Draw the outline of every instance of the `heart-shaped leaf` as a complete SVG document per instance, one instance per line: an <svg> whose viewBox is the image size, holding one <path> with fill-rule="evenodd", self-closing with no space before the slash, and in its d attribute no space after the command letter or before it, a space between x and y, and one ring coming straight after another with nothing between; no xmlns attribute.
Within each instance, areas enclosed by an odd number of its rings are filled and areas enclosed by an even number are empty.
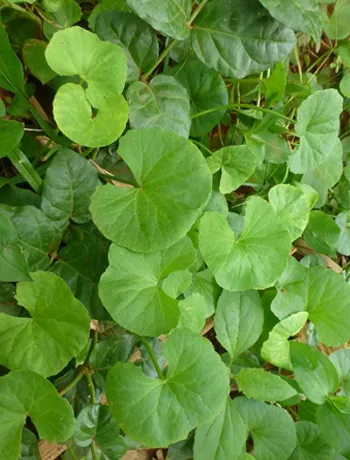
<svg viewBox="0 0 350 460"><path fill-rule="evenodd" d="M140 129L130 131L120 140L118 152L131 169L138 187L128 188L120 188L109 184L97 189L93 196L90 209L95 223L102 233L114 242L133 251L144 252L151 252L169 247L186 235L198 216L199 211L208 199L211 191L211 173L200 151L189 141L171 132L154 129Z"/></svg>
<svg viewBox="0 0 350 460"><path fill-rule="evenodd" d="M258 197L252 197L247 203L245 213L245 227L237 239L231 229L225 216L216 212L208 212L201 218L199 239L201 252L206 263L214 275L219 285L230 291L242 291L252 289L263 289L272 286L283 270L287 262L290 245L290 238L270 204Z"/></svg>
<svg viewBox="0 0 350 460"><path fill-rule="evenodd" d="M274 64L280 61L291 52L295 43L295 36L293 32L273 19L257 0L212 0L203 10L196 21L196 26L191 35L193 48L198 58L206 65L224 75L241 79L250 74L257 73L269 68Z"/></svg>
<svg viewBox="0 0 350 460"><path fill-rule="evenodd" d="M177 325L180 315L178 301L168 296L161 287L161 282L174 272L186 269L195 262L196 253L189 239L185 237L170 248L160 251L147 254L136 253L116 245L111 245L109 256L109 267L101 278L99 286L99 294L104 305L115 321L127 329L139 335L158 336L169 331Z"/></svg>
<svg viewBox="0 0 350 460"><path fill-rule="evenodd" d="M296 423L297 441L297 445L289 460L312 460L316 458L319 460L329 460L333 455L333 449L325 440L318 426L311 422L307 421L300 421Z"/></svg>
<svg viewBox="0 0 350 460"><path fill-rule="evenodd" d="M191 430L216 416L225 405L229 391L228 370L214 350L210 342L199 335L187 329L175 329L169 336L163 347L164 354L168 361L169 369L164 379L154 379L143 374L141 368L131 363L124 364L119 363L109 371L107 382L106 394L113 414L126 434L146 446L155 447L167 446L171 443L184 439Z"/></svg>
<svg viewBox="0 0 350 460"><path fill-rule="evenodd" d="M33 282L22 282L17 285L16 300L31 314L31 318L18 318L0 313L0 363L11 369L17 369L26 368L34 371L44 376L54 375L61 371L70 360L83 350L88 341L90 326L90 319L84 306L73 296L66 283L56 275L52 273L39 271L31 274Z"/></svg>
<svg viewBox="0 0 350 460"><path fill-rule="evenodd" d="M17 460L20 456L20 448L22 429L29 415L36 428L41 439L45 439L51 442L65 442L72 436L75 426L75 421L73 411L68 401L58 396L56 388L48 381L41 376L28 370L23 370L11 372L0 378L0 422L1 426L0 437L0 457L9 460Z"/></svg>

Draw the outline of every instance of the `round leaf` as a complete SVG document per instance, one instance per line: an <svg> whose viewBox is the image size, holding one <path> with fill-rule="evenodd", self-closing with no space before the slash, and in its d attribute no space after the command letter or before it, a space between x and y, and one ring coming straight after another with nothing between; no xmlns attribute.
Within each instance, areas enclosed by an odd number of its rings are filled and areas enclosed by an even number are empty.
<svg viewBox="0 0 350 460"><path fill-rule="evenodd" d="M164 250L147 254L136 253L116 245L112 244L109 253L109 267L100 279L99 292L103 304L115 321L127 329L139 335L158 336L169 331L177 325L180 315L178 301L168 296L161 287L161 281L166 279L170 274L179 270L184 270L194 263L196 254L189 238L185 237L173 246Z"/></svg>
<svg viewBox="0 0 350 460"><path fill-rule="evenodd" d="M206 263L214 275L219 285L225 289L232 291L242 291L252 289L264 289L273 285L277 278L283 271L287 262L290 245L290 238L270 204L258 197L253 197L247 202L245 214L245 227L237 240L224 215L218 213L208 212L201 218L199 239L201 252Z"/></svg>
<svg viewBox="0 0 350 460"><path fill-rule="evenodd" d="M173 133L155 129L139 129L128 132L120 141L119 153L131 169L138 185L133 188L122 188L109 185L98 188L92 198L91 210L95 224L107 238L124 247L139 252L151 252L169 247L186 235L197 218L199 210L208 200L211 190L211 174L201 153L191 142Z"/></svg>
<svg viewBox="0 0 350 460"><path fill-rule="evenodd" d="M284 225L290 236L291 242L301 236L308 222L309 214L309 208L306 196L300 188L285 184L279 184L270 189L269 194L269 202Z"/></svg>
<svg viewBox="0 0 350 460"><path fill-rule="evenodd" d="M33 282L20 282L17 286L16 300L31 314L31 318L17 318L0 313L0 362L8 368L13 369L27 368L45 376L54 375L63 369L71 359L81 352L86 345L88 340L90 327L90 319L84 307L72 294L66 283L56 275L52 273L39 271L31 274Z"/></svg>
<svg viewBox="0 0 350 460"><path fill-rule="evenodd" d="M254 172L256 164L256 158L254 153L246 144L241 146L233 146L221 148L213 153L207 160L209 166L213 174L221 168L220 193L227 194L235 190L245 182Z"/></svg>
<svg viewBox="0 0 350 460"><path fill-rule="evenodd" d="M29 414L37 430L41 439L45 439L51 442L66 442L74 433L75 421L73 411L68 401L58 396L57 391L51 383L39 375L27 370L11 372L5 376L0 378L0 422L1 426L0 437L0 457L7 460L17 460L20 456L20 448L22 429Z"/></svg>
<svg viewBox="0 0 350 460"><path fill-rule="evenodd" d="M139 79L141 72L146 72L156 63L158 56L158 41L155 32L143 21L135 15L131 13L120 11L106 11L99 14L96 21L96 32L102 40L107 40L122 47L126 54L128 73L127 80L131 82Z"/></svg>
<svg viewBox="0 0 350 460"><path fill-rule="evenodd" d="M198 58L206 65L224 75L240 79L250 74L258 73L271 67L276 63L280 61L291 52L295 43L295 36L293 32L273 19L257 0L229 0L212 0L203 10L196 21L196 26L192 32L192 46Z"/></svg>
<svg viewBox="0 0 350 460"><path fill-rule="evenodd" d="M131 127L136 128L147 128L151 127L155 128L166 129L184 137L188 139L191 122L190 117L190 103L188 94L184 86L173 77L160 75L153 78L150 84L139 82L135 82L128 87L127 98L129 105Z"/></svg>
<svg viewBox="0 0 350 460"><path fill-rule="evenodd" d="M338 0L335 4L334 8L330 17L324 26L325 32L331 39L341 40L342 39L346 39L350 33L350 6L348 0Z"/></svg>
<svg viewBox="0 0 350 460"><path fill-rule="evenodd" d="M341 391L337 394L350 397L350 349L342 349L334 352L329 355L329 358L337 370L338 374L341 379Z"/></svg>
<svg viewBox="0 0 350 460"><path fill-rule="evenodd" d="M106 392L113 413L125 433L133 439L149 447L158 447L165 446L186 438L190 430L210 420L218 414L225 405L229 391L229 383L228 370L208 340L187 329L175 329L168 337L167 342L162 346L169 365L167 376L163 379L153 379L143 374L141 368L131 363L124 364L119 363L109 371Z"/></svg>

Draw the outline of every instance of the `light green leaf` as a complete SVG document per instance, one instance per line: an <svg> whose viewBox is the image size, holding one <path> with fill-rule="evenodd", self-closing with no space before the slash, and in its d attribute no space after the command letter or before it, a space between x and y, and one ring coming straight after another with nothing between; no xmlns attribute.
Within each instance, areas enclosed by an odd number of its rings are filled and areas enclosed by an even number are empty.
<svg viewBox="0 0 350 460"><path fill-rule="evenodd" d="M271 205L285 227L289 234L291 241L293 241L301 236L308 222L309 216L309 209L306 197L302 190L289 184L279 184L270 189L268 197Z"/></svg>
<svg viewBox="0 0 350 460"><path fill-rule="evenodd" d="M239 391L243 392L247 397L263 401L280 401L288 399L296 395L297 394L296 390L280 377L269 372L266 372L262 369L243 369L234 377L238 385Z"/></svg>
<svg viewBox="0 0 350 460"><path fill-rule="evenodd" d="M0 87L6 89L15 93L24 93L24 84L23 71L22 66L20 61L12 49L10 45L8 37L3 25L0 24L0 41L1 45L0 58Z"/></svg>
<svg viewBox="0 0 350 460"><path fill-rule="evenodd" d="M257 460L287 460L296 446L296 432L295 425L293 420L286 410L254 400L250 400L244 397L239 397L234 399L233 403L238 410L250 433L254 444L254 458Z"/></svg>
<svg viewBox="0 0 350 460"><path fill-rule="evenodd" d="M332 39L339 40L347 38L350 33L350 6L348 0L337 0L331 15L327 22L324 25L324 29L326 34Z"/></svg>
<svg viewBox="0 0 350 460"><path fill-rule="evenodd" d="M350 398L349 398L345 396L330 396L329 399L332 404L342 413L346 414L350 414Z"/></svg>
<svg viewBox="0 0 350 460"><path fill-rule="evenodd" d="M304 311L307 303L307 296L308 286L306 281L308 276L308 269L291 256L288 260L287 266L282 274L278 279L275 286L277 291L276 295L272 301L271 306L271 310L280 320L292 314L300 311Z"/></svg>
<svg viewBox="0 0 350 460"><path fill-rule="evenodd" d="M120 435L120 430L108 407L100 404L94 404L83 408L78 415L76 422L76 427L73 439L74 443L78 446L87 447L91 445L94 440L98 447L107 459L114 460L120 459L127 452L127 446L124 440Z"/></svg>
<svg viewBox="0 0 350 460"><path fill-rule="evenodd" d="M215 316L215 331L218 340L225 349L229 352L232 359L236 358L240 354L252 346L257 341L261 334L263 329L264 313L259 294L255 291L237 292L233 292L223 291L219 299Z"/></svg>
<svg viewBox="0 0 350 460"><path fill-rule="evenodd" d="M60 242L60 235L53 223L41 210L33 206L28 206L12 207L4 205L0 205L1 212L7 214L16 230L17 236L14 240L21 249L27 260L31 271L44 270L48 268L50 264L49 255L55 252Z"/></svg>
<svg viewBox="0 0 350 460"><path fill-rule="evenodd" d="M350 220L350 216L349 212L341 212L336 218L336 223L340 229L340 233L336 248L338 252L346 256L350 256L350 226L349 224Z"/></svg>
<svg viewBox="0 0 350 460"><path fill-rule="evenodd" d="M319 43L321 38L323 27L323 16L320 10L318 0L304 0L300 2L290 2L287 0L260 0L262 4L266 7L274 18L286 26L296 31L305 33L311 36L317 44Z"/></svg>
<svg viewBox="0 0 350 460"><path fill-rule="evenodd" d="M295 41L295 36L292 31L275 21L257 0L247 0L243 2L239 0L212 0L203 10L196 21L196 26L191 35L193 48L197 56L204 64L226 76L242 78L250 74L257 73L272 67L275 63L279 62L292 51Z"/></svg>
<svg viewBox="0 0 350 460"><path fill-rule="evenodd" d="M141 72L146 72L157 62L159 48L157 37L154 31L143 21L135 15L131 13L120 11L106 11L99 14L96 21L96 34L103 40L107 40L122 47L126 55L128 72L127 80L130 82L138 80Z"/></svg>
<svg viewBox="0 0 350 460"><path fill-rule="evenodd" d="M45 55L45 51L47 46L46 42L40 40L34 39L29 39L24 43L22 51L23 59L24 63L29 69L32 74L44 85L49 81L57 75L49 66L46 60Z"/></svg>
<svg viewBox="0 0 350 460"><path fill-rule="evenodd" d="M119 94L114 94L104 98L94 107L99 110L97 114L94 118L91 105L88 102L85 90L81 86L71 83L67 83L60 87L55 96L53 110L55 121L63 133L74 142L89 147L99 147L111 144L119 138L124 131L128 118L128 109L127 104L123 96Z"/></svg>
<svg viewBox="0 0 350 460"><path fill-rule="evenodd" d="M304 239L307 244L316 251L322 254L328 255L330 257L336 257L336 246L337 246L340 234L340 229L330 214L327 214L321 211L311 211L309 217L309 221L304 233Z"/></svg>
<svg viewBox="0 0 350 460"><path fill-rule="evenodd" d="M320 207L324 205L328 197L328 189L334 186L339 180L343 172L342 149L340 140L337 140L333 148L333 151L326 161L319 165L317 168L310 170L304 174L301 181L303 184L307 184L313 187L318 193L319 199L315 206Z"/></svg>
<svg viewBox="0 0 350 460"><path fill-rule="evenodd" d="M254 172L256 165L256 158L254 153L247 145L243 145L239 146L231 146L222 148L214 152L207 160L210 170L214 173L221 169L220 190L221 193L226 194L235 190L245 182Z"/></svg>
<svg viewBox="0 0 350 460"><path fill-rule="evenodd" d="M264 157L270 162L276 164L281 164L285 163L288 159L291 152L287 141L276 134L268 131L263 131L253 135L250 139L249 145L250 144L255 141L258 141L260 146L262 149ZM255 154L257 149L255 148Z"/></svg>
<svg viewBox="0 0 350 460"><path fill-rule="evenodd" d="M265 201L258 197L252 197L247 202L245 210L245 226L240 236L236 239L224 215L206 212L200 222L200 230L199 239L201 252L205 261L219 285L228 290L235 291L240 291L252 289L264 289L272 285L285 268L290 247L290 238L272 207ZM216 238L212 239L215 232Z"/></svg>
<svg viewBox="0 0 350 460"><path fill-rule="evenodd" d="M337 45L336 52L341 59L343 64L348 67L350 67L350 43L348 42L339 43Z"/></svg>
<svg viewBox="0 0 350 460"><path fill-rule="evenodd" d="M51 442L65 442L73 435L75 423L73 411L67 400L59 397L55 388L51 383L39 375L27 370L11 372L0 378L0 422L1 426L0 439L0 457L7 460L17 460L20 455L20 448L22 429L29 415L38 432L41 439L45 439Z"/></svg>
<svg viewBox="0 0 350 460"><path fill-rule="evenodd" d="M82 28L76 26L57 32L52 38L46 49L45 56L50 67L58 74L62 76L69 76L78 75L86 82L87 86L85 91L87 100L94 108L99 108L104 98L122 92L125 84L127 68L125 53L120 46L100 40L96 35Z"/></svg>
<svg viewBox="0 0 350 460"><path fill-rule="evenodd" d="M225 83L221 75L205 66L197 58L193 57L188 59L184 62L170 69L170 74L174 76L187 90L190 96L191 107L191 116L194 117L198 113L228 104L228 94ZM205 115L192 119L191 130L191 136L195 137L199 137L207 133L219 123L225 113L226 109L224 109L214 111Z"/></svg>
<svg viewBox="0 0 350 460"><path fill-rule="evenodd" d="M130 123L132 128L158 128L171 131L188 139L191 122L190 117L190 105L189 96L184 86L173 77L160 75L152 79L150 83L135 82L129 86L127 93L127 100L129 105L130 117Z"/></svg>
<svg viewBox="0 0 350 460"><path fill-rule="evenodd" d="M207 304L207 318L214 313L218 299L221 293L221 288L217 284L214 277L208 268L192 275L192 284L185 293L185 296L191 295L193 293L198 293L204 296L206 300Z"/></svg>
<svg viewBox="0 0 350 460"><path fill-rule="evenodd" d="M270 107L281 101L284 95L286 87L287 79L286 72L283 64L284 63L280 62L276 64L275 68L269 77L263 80L265 91L265 99L266 97L265 106Z"/></svg>
<svg viewBox="0 0 350 460"><path fill-rule="evenodd" d="M167 277L161 284L163 291L169 296L174 299L178 297L191 285L192 277L190 271L186 269L187 270L181 270L173 272L169 275Z"/></svg>
<svg viewBox="0 0 350 460"><path fill-rule="evenodd" d="M181 313L179 321L179 326L182 327L187 328L195 332L200 333L204 327L206 318L208 317L207 312L208 309L206 300L204 296L198 293L195 293L179 301L179 306Z"/></svg>
<svg viewBox="0 0 350 460"><path fill-rule="evenodd" d="M12 120L0 119L0 158L6 156L12 149L18 145L24 134L24 124Z"/></svg>
<svg viewBox="0 0 350 460"><path fill-rule="evenodd" d="M127 5L125 0L101 0L95 7L90 15L88 19L89 28L94 32L96 24L97 17L101 12L106 11L111 11L115 10L116 11L131 12L131 9Z"/></svg>
<svg viewBox="0 0 350 460"><path fill-rule="evenodd" d="M17 285L16 300L31 314L31 318L16 318L0 313L0 329L1 333L0 362L8 368L13 369L27 368L45 376L53 375L61 371L72 358L82 351L88 341L90 326L90 319L84 307L72 294L65 282L53 273L39 271L31 274L33 282L22 282Z"/></svg>
<svg viewBox="0 0 350 460"><path fill-rule="evenodd" d="M293 173L304 173L317 167L323 163L332 153L337 139L339 127L339 117L342 110L342 98L336 89L326 89L316 92L303 101L297 111L297 122L295 126L296 132L300 138L300 144L289 158L289 164L290 168Z"/></svg>
<svg viewBox="0 0 350 460"><path fill-rule="evenodd" d="M88 209L91 196L99 183L97 171L88 161L75 152L69 149L61 149L56 155L46 171L43 183L41 209L57 227L61 232L65 231L68 225L70 219L79 224L87 222L92 219Z"/></svg>
<svg viewBox="0 0 350 460"><path fill-rule="evenodd" d="M156 0L127 0L127 3L135 12L139 16L151 25L155 29L159 31L163 34L178 40L185 40L189 35L189 28L186 23L190 15L192 5L191 0L162 0L161 4Z"/></svg>
<svg viewBox="0 0 350 460"><path fill-rule="evenodd" d="M7 214L0 208L0 281L7 282L24 281L30 279L28 263L22 250L16 242L18 235L16 228Z"/></svg>
<svg viewBox="0 0 350 460"><path fill-rule="evenodd" d="M339 384L339 377L335 368L329 359L319 351L308 345L298 342L290 342L291 361L295 378L298 384L307 398L316 404L322 404L326 402L328 395L335 392Z"/></svg>
<svg viewBox="0 0 350 460"><path fill-rule="evenodd" d="M341 380L341 390L337 394L350 397L350 349L342 349L334 352L329 355L329 358L337 370L339 376Z"/></svg>
<svg viewBox="0 0 350 460"><path fill-rule="evenodd" d="M350 72L348 71L346 72L345 72L340 82L339 87L340 90L344 97L349 98L350 96Z"/></svg>
<svg viewBox="0 0 350 460"><path fill-rule="evenodd" d="M195 251L189 239L185 237L168 249L147 254L136 253L116 245L111 245L109 255L109 266L101 278L99 286L99 294L103 304L114 320L127 329L139 335L158 336L169 331L177 325L180 315L178 301L168 296L163 290L160 283L170 274L179 270L185 270L195 262Z"/></svg>
<svg viewBox="0 0 350 460"><path fill-rule="evenodd" d="M232 400L228 399L225 406L222 410L213 420L202 425L197 428L195 436L194 449L194 458L202 460L240 460L242 454L245 450L245 446L247 435L247 429L243 421Z"/></svg>
<svg viewBox="0 0 350 460"><path fill-rule="evenodd" d="M120 140L118 152L130 168L138 185L133 188L121 188L109 185L98 188L92 198L91 210L95 224L107 238L120 245L135 251L149 252L163 249L172 245L186 234L196 220L200 209L208 200L211 190L211 173L200 151L189 141L171 132L154 129L140 129L130 131Z"/></svg>
<svg viewBox="0 0 350 460"><path fill-rule="evenodd" d="M327 402L323 405L318 407L316 414L317 424L321 431L323 436L327 443L336 449L337 453L344 455L348 459L350 455L350 415L339 412L331 402Z"/></svg>
<svg viewBox="0 0 350 460"><path fill-rule="evenodd" d="M332 447L328 445L322 435L318 426L311 422L307 421L301 421L296 423L297 441L297 445L289 460L328 460L333 458L332 456L334 451Z"/></svg>
<svg viewBox="0 0 350 460"><path fill-rule="evenodd" d="M226 402L229 391L229 381L227 368L213 348L211 343L197 334L186 329L175 329L168 337L167 341L163 346L164 354L170 366L165 379L155 379L145 376L140 368L131 363L123 364L119 363L109 371L106 394L113 414L116 418L124 432L133 439L147 446L162 447L186 438L190 430L212 419L219 414Z"/></svg>
<svg viewBox="0 0 350 460"><path fill-rule="evenodd" d="M290 359L290 343L288 339L298 333L304 325L308 317L308 312L299 312L289 316L278 323L273 328L269 334L268 340L264 342L261 351L262 358L278 367L292 370L292 365Z"/></svg>

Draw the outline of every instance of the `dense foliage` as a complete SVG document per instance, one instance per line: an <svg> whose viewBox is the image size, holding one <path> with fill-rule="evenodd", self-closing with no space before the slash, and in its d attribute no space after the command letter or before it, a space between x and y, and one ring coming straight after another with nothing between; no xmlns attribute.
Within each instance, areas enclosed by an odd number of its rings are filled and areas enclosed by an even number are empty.
<svg viewBox="0 0 350 460"><path fill-rule="evenodd" d="M39 459L39 440L65 444L62 460L119 459L129 450L145 449L147 455L170 460L350 460L350 133L348 125L350 105L350 0L279 0L41 0L0 0L0 460Z"/></svg>

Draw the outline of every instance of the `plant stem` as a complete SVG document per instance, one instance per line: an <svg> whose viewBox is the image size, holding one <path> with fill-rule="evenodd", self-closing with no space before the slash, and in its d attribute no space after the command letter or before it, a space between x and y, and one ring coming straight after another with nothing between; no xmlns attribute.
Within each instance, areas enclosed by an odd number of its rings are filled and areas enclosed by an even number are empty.
<svg viewBox="0 0 350 460"><path fill-rule="evenodd" d="M92 442L90 446L91 451L93 460L99 460L99 458L96 447L95 440L92 440Z"/></svg>
<svg viewBox="0 0 350 460"><path fill-rule="evenodd" d="M205 151L211 155L212 155L213 152L210 149L200 142L193 139L190 139L192 143L193 143L204 149Z"/></svg>
<svg viewBox="0 0 350 460"><path fill-rule="evenodd" d="M118 182L126 184L131 185L134 187L137 187L138 185L137 183L131 180L127 179L123 177L110 174L105 174L100 172L97 174L101 177L106 179L118 181Z"/></svg>
<svg viewBox="0 0 350 460"><path fill-rule="evenodd" d="M63 389L58 392L59 396L63 396L64 395L69 391L75 387L83 377L84 375L84 369L82 368L72 381L63 388Z"/></svg>
<svg viewBox="0 0 350 460"><path fill-rule="evenodd" d="M142 337L141 336L141 340L147 351L151 359L155 369L160 379L164 379L164 375L159 365L156 357L152 348L149 344L146 338Z"/></svg>
<svg viewBox="0 0 350 460"><path fill-rule="evenodd" d="M91 374L88 372L86 372L85 375L87 381L90 394L91 398L91 404L96 404L96 397L95 388Z"/></svg>
<svg viewBox="0 0 350 460"><path fill-rule="evenodd" d="M197 113L191 116L192 120L194 118L200 117L219 110L226 109L232 109L232 111L235 111L235 109L245 108L250 109L261 111L261 112L270 114L277 117L281 118L294 124L295 120L277 112L261 107L256 106L252 104L246 104L243 103L239 104L230 104L211 108Z"/></svg>
<svg viewBox="0 0 350 460"><path fill-rule="evenodd" d="M190 26L192 25L194 21L197 17L208 2L210 0L202 0L202 1L195 10L191 16L188 22L187 23L188 26Z"/></svg>
<svg viewBox="0 0 350 460"><path fill-rule="evenodd" d="M176 40L173 40L169 42L169 43L160 55L158 59L154 65L142 76L142 80L147 80L149 77L158 66L165 58L176 43L177 43Z"/></svg>
<svg viewBox="0 0 350 460"><path fill-rule="evenodd" d="M39 192L40 188L42 184L42 180L28 159L21 150L17 147L16 147L10 151L7 156L24 179L28 182L35 192Z"/></svg>
<svg viewBox="0 0 350 460"><path fill-rule="evenodd" d="M74 460L78 460L78 458L71 447L69 445L65 445L67 446L67 449L69 453L73 459Z"/></svg>

